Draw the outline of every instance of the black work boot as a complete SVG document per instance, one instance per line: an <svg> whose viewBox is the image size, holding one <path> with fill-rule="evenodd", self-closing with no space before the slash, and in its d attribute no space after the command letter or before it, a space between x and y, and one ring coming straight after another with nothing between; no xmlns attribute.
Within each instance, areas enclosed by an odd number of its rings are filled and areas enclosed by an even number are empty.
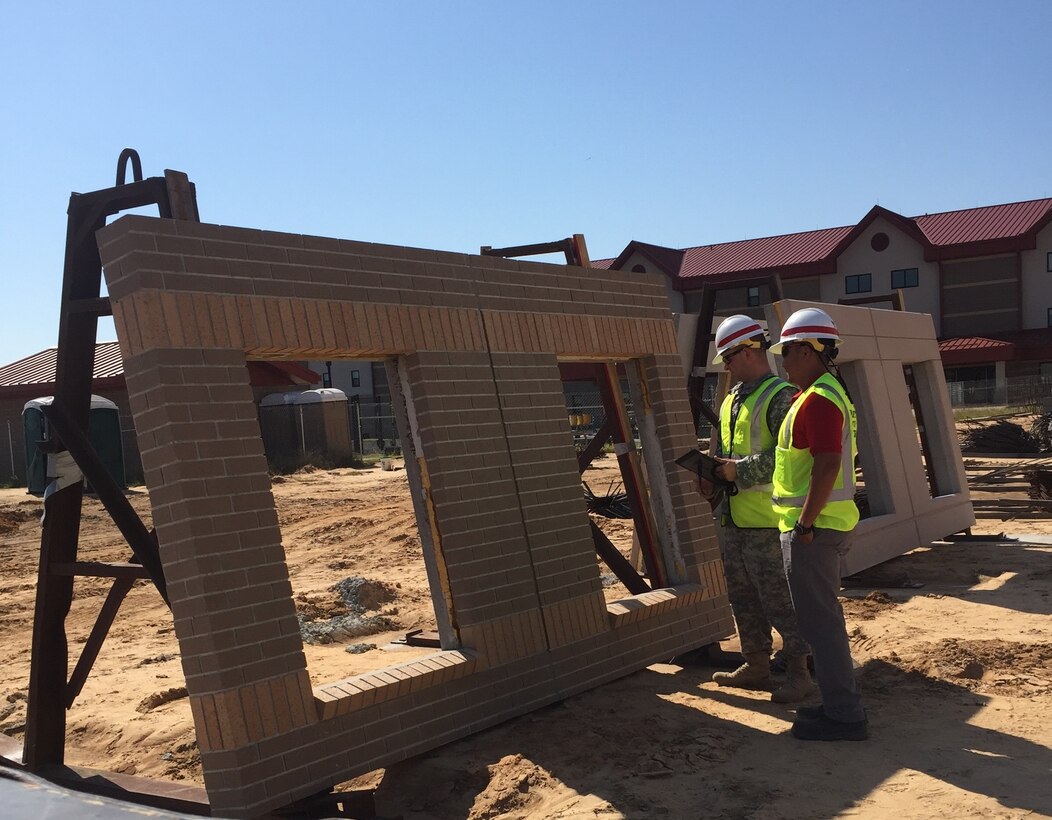
<svg viewBox="0 0 1052 820"><path fill-rule="evenodd" d="M812 719L825 716L824 706L820 703L815 705L806 705L797 707L795 711L798 718L807 719Z"/></svg>
<svg viewBox="0 0 1052 820"><path fill-rule="evenodd" d="M860 741L868 738L868 719L852 722L836 721L823 713L819 716L813 717L799 717L793 723L791 732L794 737L801 740L836 741L841 740Z"/></svg>

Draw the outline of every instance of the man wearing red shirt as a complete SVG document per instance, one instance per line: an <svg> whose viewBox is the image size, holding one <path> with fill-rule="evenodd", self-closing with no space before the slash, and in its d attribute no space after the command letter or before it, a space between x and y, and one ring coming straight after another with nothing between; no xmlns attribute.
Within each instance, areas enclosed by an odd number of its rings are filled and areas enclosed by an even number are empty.
<svg viewBox="0 0 1052 820"><path fill-rule="evenodd" d="M868 723L853 668L843 611L838 598L841 560L848 549L859 514L853 498L856 420L854 407L833 366L840 334L828 314L819 308L806 308L791 315L783 326L779 342L771 348L782 355L788 379L801 390L783 421L776 446L772 501L778 515L784 566L803 638L810 644L822 705L799 708L791 731L800 740L864 740L868 735Z"/></svg>

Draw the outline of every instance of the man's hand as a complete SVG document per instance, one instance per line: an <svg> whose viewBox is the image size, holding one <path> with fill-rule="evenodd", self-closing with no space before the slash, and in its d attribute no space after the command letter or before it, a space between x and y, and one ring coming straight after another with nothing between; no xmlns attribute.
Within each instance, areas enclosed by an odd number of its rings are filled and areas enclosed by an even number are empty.
<svg viewBox="0 0 1052 820"><path fill-rule="evenodd" d="M795 535L799 543L807 545L813 542L815 536L813 530L812 531L805 533L796 532Z"/></svg>
<svg viewBox="0 0 1052 820"><path fill-rule="evenodd" d="M719 463L715 470L716 476L725 481L731 483L735 482L737 477L736 463L734 460L717 457L714 459Z"/></svg>
<svg viewBox="0 0 1052 820"><path fill-rule="evenodd" d="M711 499L714 493L715 487L711 482L704 478L698 477L696 484L696 489L701 496L707 500Z"/></svg>

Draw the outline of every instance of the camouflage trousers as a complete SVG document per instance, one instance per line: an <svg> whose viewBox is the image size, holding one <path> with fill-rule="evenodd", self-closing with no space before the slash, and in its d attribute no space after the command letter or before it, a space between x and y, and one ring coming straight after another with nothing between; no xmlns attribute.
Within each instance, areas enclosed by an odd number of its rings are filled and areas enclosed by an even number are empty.
<svg viewBox="0 0 1052 820"><path fill-rule="evenodd" d="M739 635L743 654L772 652L772 626L781 635L785 654L790 657L808 654L810 650L800 633L785 573L778 531L774 529L741 529L728 520L724 525L717 517L716 528L723 558L729 598Z"/></svg>

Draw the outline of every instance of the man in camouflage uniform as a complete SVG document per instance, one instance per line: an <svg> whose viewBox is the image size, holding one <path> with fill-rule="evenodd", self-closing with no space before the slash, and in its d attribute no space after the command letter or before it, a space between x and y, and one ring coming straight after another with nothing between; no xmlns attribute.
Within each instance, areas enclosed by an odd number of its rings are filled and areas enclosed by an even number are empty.
<svg viewBox="0 0 1052 820"><path fill-rule="evenodd" d="M770 498L775 459L774 445L777 432L793 401L795 390L785 381L771 373L766 356L767 340L761 325L747 316L737 315L724 320L717 332L717 355L713 363L723 363L735 383L721 408L716 453L721 463L716 475L737 486L737 495L725 494L714 510L730 600L738 631L745 663L734 671L712 675L717 685L756 689L769 687L772 626L781 634L787 666L787 680L771 694L774 702L789 703L801 701L816 689L807 668L808 646L801 636L785 575L777 525ZM702 481L701 491L708 497L720 490Z"/></svg>

